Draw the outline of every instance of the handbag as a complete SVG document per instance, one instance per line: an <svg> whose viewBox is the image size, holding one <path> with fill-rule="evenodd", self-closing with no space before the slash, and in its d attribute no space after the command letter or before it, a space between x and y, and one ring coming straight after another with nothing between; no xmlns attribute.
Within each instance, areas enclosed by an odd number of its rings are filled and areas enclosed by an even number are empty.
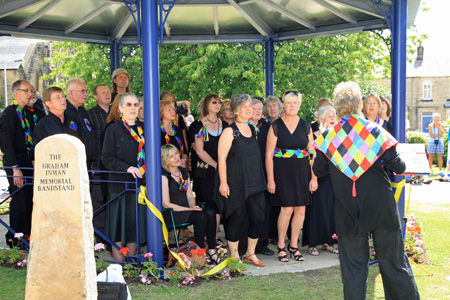
<svg viewBox="0 0 450 300"><path fill-rule="evenodd" d="M106 281L104 282L97 282L97 286L98 300L126 300L128 295L127 292L127 285L126 283L116 282L108 282L108 271L106 268Z"/></svg>
<svg viewBox="0 0 450 300"><path fill-rule="evenodd" d="M439 145L439 139L434 139L434 143L435 145Z"/></svg>

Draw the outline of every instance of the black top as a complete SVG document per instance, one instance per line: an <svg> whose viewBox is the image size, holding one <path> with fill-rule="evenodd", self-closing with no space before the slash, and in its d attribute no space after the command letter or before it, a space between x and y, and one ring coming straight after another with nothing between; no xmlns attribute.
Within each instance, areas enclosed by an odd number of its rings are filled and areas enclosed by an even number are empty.
<svg viewBox="0 0 450 300"><path fill-rule="evenodd" d="M162 169L162 175L167 177L168 181L169 187L170 202L184 207L189 207L189 203L187 197L187 191L183 191L179 189L179 182L176 181L171 175L171 173L164 169ZM188 173L186 169L180 167L179 169L182 175L183 179L188 179Z"/></svg>
<svg viewBox="0 0 450 300"><path fill-rule="evenodd" d="M186 149L187 149L185 144L181 128L175 125L173 125L173 127L174 135L169 135L169 143L175 146L179 150L181 149L180 145L177 140L177 137L179 140L183 146L183 154L187 154ZM162 132L164 131L161 128L161 146L167 144L166 137L165 139L166 134Z"/></svg>
<svg viewBox="0 0 450 300"><path fill-rule="evenodd" d="M67 105L66 109L65 114L70 120L75 122L77 126L77 130L81 139L86 147L86 155L88 161L94 161L96 156L95 151L95 136L92 130L92 124L89 119L87 111L84 107L79 107L77 108L68 101L66 101ZM90 166L87 167L90 168Z"/></svg>
<svg viewBox="0 0 450 300"><path fill-rule="evenodd" d="M57 134L69 134L76 137L80 139L79 132L75 130L70 127L70 121L71 121L68 117L64 116L64 123L61 122L60 118L53 114L50 111L48 115L40 121L38 123L35 128L33 132L33 139L36 144L46 137L51 136Z"/></svg>
<svg viewBox="0 0 450 300"><path fill-rule="evenodd" d="M101 152L102 145L101 143L102 135L105 129L106 125L106 118L108 113L102 108L97 105L87 111L89 119L91 123L92 128L92 132L95 137L95 149L94 154L96 162L95 167L97 170L99 167L99 163Z"/></svg>
<svg viewBox="0 0 450 300"><path fill-rule="evenodd" d="M25 141L25 131L22 126L21 122L16 111L18 105L9 105L3 112L0 118L0 146L4 156L3 158L4 166L14 166L16 165L26 167L31 167L31 160L33 160L33 151L27 149L27 145ZM33 112L39 120L44 117L43 111L37 110L31 111L29 107L25 106L22 110L23 117L27 119L30 126L30 132L32 133L36 124L34 123L33 116ZM34 140L33 145L37 144Z"/></svg>
<svg viewBox="0 0 450 300"><path fill-rule="evenodd" d="M313 168L314 173L319 177L330 175L334 194L336 199L335 206L335 211L336 231L338 235L345 234L367 234L375 229L394 230L400 228L399 216L389 177L382 166L398 174L404 173L405 168L405 164L401 159L396 151L395 147L391 147L383 153L367 171L355 181L357 194L356 197L352 197L352 191L353 181L332 164L332 163L321 151L317 151L317 156L314 161Z"/></svg>
<svg viewBox="0 0 450 300"><path fill-rule="evenodd" d="M137 167L138 143L131 135L125 127L122 122L110 123L106 129L101 155L101 159L103 164L107 170L126 172L129 167L132 166ZM135 180L131 174L108 174L109 180L135 182ZM114 192L116 193L122 191L124 185L116 183L109 183L108 188L110 192ZM137 126L140 125L144 129L143 123L136 121L136 126L130 126L137 134Z"/></svg>
<svg viewBox="0 0 450 300"><path fill-rule="evenodd" d="M294 132L291 133L281 117L273 122L271 126L272 126L274 134L277 138L277 142L276 146L285 149L306 149L309 142L308 135L310 132L310 124L304 120L300 118Z"/></svg>
<svg viewBox="0 0 450 300"><path fill-rule="evenodd" d="M268 131L270 127L270 126L267 121L261 118L256 126L257 126L257 140L259 147L262 161L263 165L263 169L265 172L265 156L267 137Z"/></svg>
<svg viewBox="0 0 450 300"><path fill-rule="evenodd" d="M254 127L250 126L252 134L251 137L246 137L241 134L236 124L232 124L231 127L233 130L233 141L226 160L227 181L230 191L230 195L228 199L223 198L220 194L216 197L216 203L220 212L223 212L225 219L229 217L235 210L242 206L242 202L251 196L263 192L266 188L265 178L262 166L259 148L256 138L256 133ZM263 208L265 203L257 203ZM219 179L216 190L219 188L220 182Z"/></svg>

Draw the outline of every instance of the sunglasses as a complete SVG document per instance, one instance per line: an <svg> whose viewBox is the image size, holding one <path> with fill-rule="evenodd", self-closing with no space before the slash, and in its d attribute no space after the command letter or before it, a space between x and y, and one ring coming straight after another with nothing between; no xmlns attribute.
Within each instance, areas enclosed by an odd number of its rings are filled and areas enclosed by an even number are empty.
<svg viewBox="0 0 450 300"><path fill-rule="evenodd" d="M211 101L211 104L215 104L213 105L218 104L221 102L217 101Z"/></svg>
<svg viewBox="0 0 450 300"><path fill-rule="evenodd" d="M139 107L139 103L133 103L127 102L129 103L125 103L125 107L131 108L129 107L135 107L135 108Z"/></svg>

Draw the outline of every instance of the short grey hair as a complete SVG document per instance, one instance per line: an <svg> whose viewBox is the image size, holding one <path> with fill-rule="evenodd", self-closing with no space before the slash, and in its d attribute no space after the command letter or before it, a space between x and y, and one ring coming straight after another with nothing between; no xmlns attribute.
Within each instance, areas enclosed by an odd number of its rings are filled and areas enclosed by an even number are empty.
<svg viewBox="0 0 450 300"><path fill-rule="evenodd" d="M119 104L117 105L122 108L125 103L125 99L129 97L132 97L136 99L138 103L140 103L139 98L133 93L130 92L122 94L119 100Z"/></svg>
<svg viewBox="0 0 450 300"><path fill-rule="evenodd" d="M338 118L340 119L347 115L353 114L357 114L361 115L360 107L361 103L361 91L359 86L357 83L349 81L350 82L342 82L337 85L334 91L334 104Z"/></svg>
<svg viewBox="0 0 450 300"><path fill-rule="evenodd" d="M73 90L75 85L79 83L81 83L86 84L85 80L81 78L77 77L69 79L66 83L66 93L68 94Z"/></svg>
<svg viewBox="0 0 450 300"><path fill-rule="evenodd" d="M258 99L257 98L253 98L251 99L251 103L252 105L257 104L259 104L263 107L264 106L262 102Z"/></svg>
<svg viewBox="0 0 450 300"><path fill-rule="evenodd" d="M16 81L12 84L12 88L11 86L13 93L16 90L20 89L20 86L25 83L26 84L27 84L31 85L29 81L21 79Z"/></svg>
<svg viewBox="0 0 450 300"><path fill-rule="evenodd" d="M433 119L437 117L441 118L441 117L440 113L436 112L432 114L432 117Z"/></svg>
<svg viewBox="0 0 450 300"><path fill-rule="evenodd" d="M302 94L300 92L296 91L289 91L282 95L283 105L285 102L289 102L292 98L296 98L299 102L301 105L302 99Z"/></svg>
<svg viewBox="0 0 450 300"><path fill-rule="evenodd" d="M231 97L231 104L230 102L231 109L233 113L236 113L239 107L246 102L251 102L252 100L250 95L246 94L236 94Z"/></svg>
<svg viewBox="0 0 450 300"><path fill-rule="evenodd" d="M279 98L272 95L271 95L267 97L264 103L264 114L267 115L267 104L273 102L277 104L279 108L280 114L282 113L283 109L283 105L279 99Z"/></svg>
<svg viewBox="0 0 450 300"><path fill-rule="evenodd" d="M317 111L317 118L320 120L322 120L325 116L328 111L332 111L336 116L336 111L332 106L328 106L328 105L326 106L321 106Z"/></svg>

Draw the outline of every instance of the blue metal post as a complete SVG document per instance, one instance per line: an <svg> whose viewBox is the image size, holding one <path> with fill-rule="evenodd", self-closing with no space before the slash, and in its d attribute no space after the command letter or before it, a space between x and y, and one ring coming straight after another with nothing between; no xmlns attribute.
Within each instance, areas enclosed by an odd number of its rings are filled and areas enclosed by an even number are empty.
<svg viewBox="0 0 450 300"><path fill-rule="evenodd" d="M143 82L144 94L144 113L145 121L144 129L146 141L145 143L146 163L146 174L147 198L162 212L161 183L161 167L160 144L160 122L159 99L159 69L158 34L158 7L157 0L143 0L141 9L142 31ZM147 208L147 216L146 220L147 232L147 249L154 254L153 260L156 261L159 267L163 267L163 251L161 223Z"/></svg>
<svg viewBox="0 0 450 300"><path fill-rule="evenodd" d="M121 57L120 52L120 44L119 40L115 39L111 42L110 51L110 66L111 74L115 69L120 68Z"/></svg>
<svg viewBox="0 0 450 300"><path fill-rule="evenodd" d="M392 105L393 134L399 142L405 142L405 117L406 95L406 55L407 7L407 0L394 0L392 3L392 28L391 32L392 38ZM401 219L403 219L405 209L404 192L403 192L397 204ZM403 177L395 175L393 181L397 182L404 178Z"/></svg>
<svg viewBox="0 0 450 300"><path fill-rule="evenodd" d="M264 44L265 50L265 91L266 97L274 94L274 43L272 39L269 39L265 41L265 46Z"/></svg>

